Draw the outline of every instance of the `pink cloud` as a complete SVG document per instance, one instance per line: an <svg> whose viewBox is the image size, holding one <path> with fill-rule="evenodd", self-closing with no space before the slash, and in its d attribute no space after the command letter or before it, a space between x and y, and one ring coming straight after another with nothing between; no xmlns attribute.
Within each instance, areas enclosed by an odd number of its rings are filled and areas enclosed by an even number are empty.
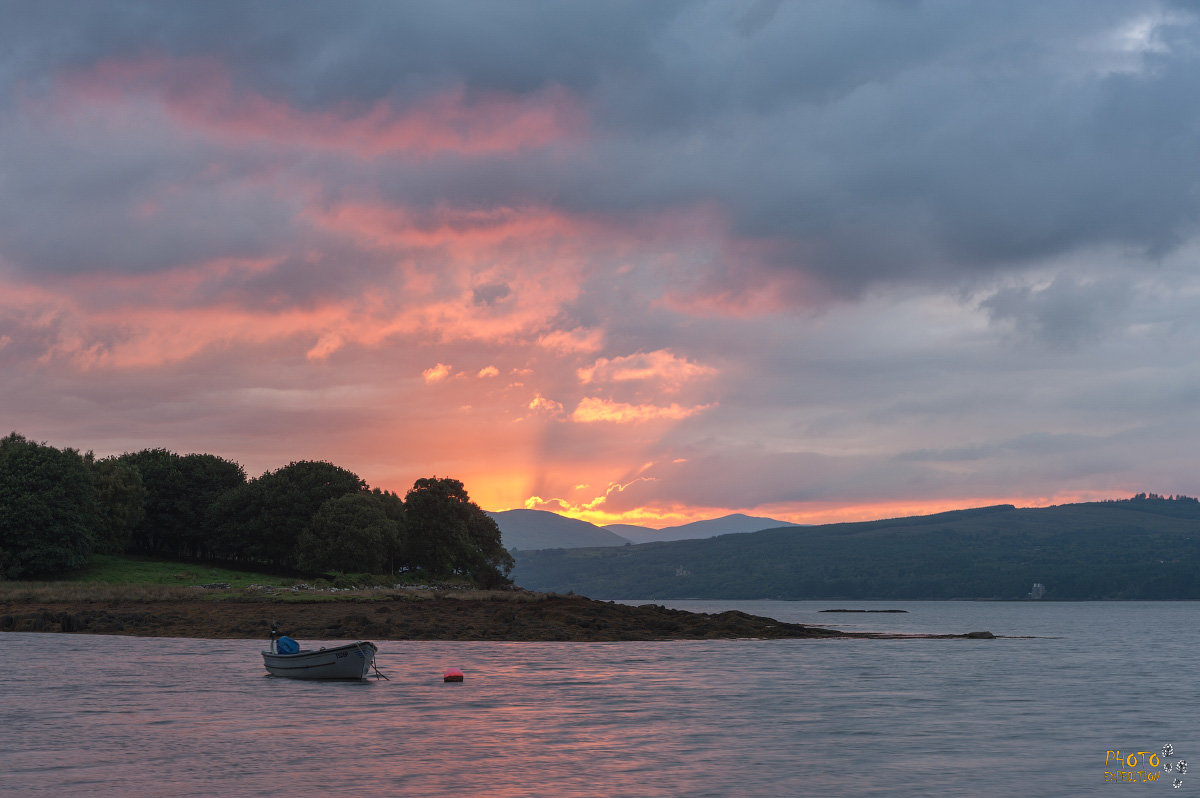
<svg viewBox="0 0 1200 798"><path fill-rule="evenodd" d="M358 294L332 295L323 301L292 305L255 302L242 286L284 279L275 273L287 267L288 254L256 259L222 259L143 274L94 272L24 281L9 278L0 297L0 311L42 329L43 359L66 359L80 368L145 368L188 359L208 349L260 344L293 339L308 360L322 363L349 346L376 347L404 337L414 342L487 342L510 345L532 345L561 354L598 345L603 332L553 329L563 306L580 296L578 275L589 258L590 235L577 239L565 221L506 212L486 217L482 241L471 238L478 226L469 222L457 236L448 224L434 239L415 237L426 246L397 253L397 266L377 272ZM379 227L355 228L354 237L388 227L394 217L380 211L364 215ZM479 301L481 286L492 292L493 300Z"/></svg>
<svg viewBox="0 0 1200 798"><path fill-rule="evenodd" d="M577 328L570 330L557 330L538 337L538 344L547 349L562 354L580 353L584 354L598 351L603 345L604 334L602 330L594 328L589 329L581 328Z"/></svg>
<svg viewBox="0 0 1200 798"><path fill-rule="evenodd" d="M177 300L194 282L196 269L133 278L125 277L102 278L94 276L59 279L44 287L27 282L0 280L0 316L14 320L22 329L44 342L40 361L66 360L81 370L104 368L150 368L188 359L209 348L241 344L260 344L285 338L312 336L340 314L340 309L329 305L279 310L267 313L225 306L172 307L171 297ZM125 282L137 285L126 292L121 288ZM328 341L313 348L328 348ZM228 264L216 264L219 271Z"/></svg>
<svg viewBox="0 0 1200 798"><path fill-rule="evenodd" d="M332 332L322 335L314 346L310 348L306 354L307 359L312 360L324 360L344 346L345 342L342 336L337 333Z"/></svg>
<svg viewBox="0 0 1200 798"><path fill-rule="evenodd" d="M286 252L272 258L236 261L225 259L144 274L92 273L10 282L0 297L0 307L56 332L46 358L68 358L81 368L150 366L187 359L208 348L262 343L295 337L309 361L325 361L348 346L376 347L401 337L446 342L530 343L555 334L553 323L564 305L579 296L576 274L586 260L586 242L571 242L569 232L554 233L551 240L522 238L531 227L512 216L511 239L485 264L486 246L464 232L460 241L447 232L442 246L412 250L393 269L376 272L373 281L360 292L292 306L248 301L240 286L270 277L287 263ZM484 303L476 298L481 287L501 286L499 299Z"/></svg>
<svg viewBox="0 0 1200 798"><path fill-rule="evenodd" d="M233 84L228 69L216 59L203 57L174 59L155 54L136 58L111 60L60 75L58 105L64 109L81 103L133 105L145 112L159 110L190 131L226 138L243 145L256 141L269 144L346 152L369 157L400 153L411 156L428 156L441 152L480 154L515 151L581 139L587 127L586 117L579 104L564 88L553 86L524 96L497 92L468 92L459 85L400 108L385 99L366 107L344 103L328 110L302 110Z"/></svg>
<svg viewBox="0 0 1200 798"><path fill-rule="evenodd" d="M331 207L311 206L306 215L310 222L328 230L380 249L402 252L417 249L445 249L460 257L486 261L498 246L507 251L515 244L534 242L563 248L568 254L583 241L594 246L610 240L617 232L597 220L569 215L546 206L496 206L486 209L440 206L430 209L419 209L360 200L341 203Z"/></svg>
<svg viewBox="0 0 1200 798"><path fill-rule="evenodd" d="M590 220L571 217L547 208L495 208L487 210L443 208L418 213L408 208L360 202L307 211L308 221L318 229L345 238L384 257L395 258L396 299L408 308L393 332L423 330L443 341L470 340L505 342L534 337L546 348L561 352L594 351L604 336L602 330L556 330L553 326L563 307L579 298L584 276L595 259L606 255L622 237L621 233ZM357 340L354 334L343 334L346 340ZM391 303L379 301L381 310Z"/></svg>

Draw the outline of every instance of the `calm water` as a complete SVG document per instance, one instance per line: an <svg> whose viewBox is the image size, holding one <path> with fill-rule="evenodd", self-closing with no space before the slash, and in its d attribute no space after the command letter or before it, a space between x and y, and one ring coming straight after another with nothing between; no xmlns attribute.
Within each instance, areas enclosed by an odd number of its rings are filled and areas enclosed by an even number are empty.
<svg viewBox="0 0 1200 798"><path fill-rule="evenodd" d="M785 620L882 631L959 632L977 630L1047 637L1014 640L750 641L639 643L381 643L380 666L392 681L361 684L292 682L263 676L257 641L178 640L69 635L0 633L0 794L297 795L547 796L1135 795L1172 790L1170 782L1104 783L1106 751L1156 751L1167 741L1197 765L1176 794L1200 793L1198 610L1194 603L722 602L660 602L699 612L736 608ZM906 615L835 615L816 612L829 607L906 608ZM464 684L442 684L441 670L452 665L465 670Z"/></svg>

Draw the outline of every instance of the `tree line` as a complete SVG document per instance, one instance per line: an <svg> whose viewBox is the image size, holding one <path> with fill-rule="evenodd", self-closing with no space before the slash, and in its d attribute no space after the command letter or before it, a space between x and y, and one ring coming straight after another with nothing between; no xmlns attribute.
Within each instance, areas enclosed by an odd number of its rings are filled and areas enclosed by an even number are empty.
<svg viewBox="0 0 1200 798"><path fill-rule="evenodd" d="M311 574L334 572L398 573L419 571L432 577L465 576L484 586L506 583L514 561L502 545L500 528L469 496L460 480L432 477L417 480L405 496L374 488L350 471L325 461L297 461L249 480L240 464L209 454L178 454L159 447L103 458L69 448L60 449L28 440L15 432L0 440L0 578L12 579L51 574L86 563L94 552L139 554L271 568Z"/></svg>

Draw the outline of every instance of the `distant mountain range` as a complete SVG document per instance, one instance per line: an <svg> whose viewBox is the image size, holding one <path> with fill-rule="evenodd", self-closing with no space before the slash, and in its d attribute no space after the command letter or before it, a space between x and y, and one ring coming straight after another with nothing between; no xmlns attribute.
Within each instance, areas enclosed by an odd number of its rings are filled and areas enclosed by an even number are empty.
<svg viewBox="0 0 1200 798"><path fill-rule="evenodd" d="M756 531L793 525L784 521L738 514L656 530L651 528L632 525L611 525L603 527L546 511L519 509L487 513L500 525L503 545L507 548L524 551L542 549L622 546L631 543L706 538L726 534Z"/></svg>
<svg viewBox="0 0 1200 798"><path fill-rule="evenodd" d="M1151 498L1020 509L1008 505L870 522L783 528L698 539L615 547L518 552L513 577L520 586L536 590L580 593L594 598L849 599L1019 599L1028 597L1036 583L1043 586L1045 599L1200 599L1200 502L1186 498Z"/></svg>
<svg viewBox="0 0 1200 798"><path fill-rule="evenodd" d="M792 523L764 517L755 517L742 514L732 514L720 518L700 521L660 529L624 524L607 525L604 528L636 543L707 538L727 534L757 532L765 529L798 526Z"/></svg>

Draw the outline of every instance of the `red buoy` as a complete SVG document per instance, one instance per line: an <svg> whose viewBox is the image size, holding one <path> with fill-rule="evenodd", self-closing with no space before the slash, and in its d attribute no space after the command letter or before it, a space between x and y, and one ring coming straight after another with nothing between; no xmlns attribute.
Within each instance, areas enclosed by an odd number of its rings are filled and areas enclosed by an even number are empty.
<svg viewBox="0 0 1200 798"><path fill-rule="evenodd" d="M463 672L458 668L450 668L445 670L443 676L444 682L463 682Z"/></svg>

